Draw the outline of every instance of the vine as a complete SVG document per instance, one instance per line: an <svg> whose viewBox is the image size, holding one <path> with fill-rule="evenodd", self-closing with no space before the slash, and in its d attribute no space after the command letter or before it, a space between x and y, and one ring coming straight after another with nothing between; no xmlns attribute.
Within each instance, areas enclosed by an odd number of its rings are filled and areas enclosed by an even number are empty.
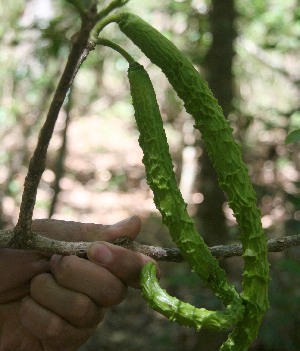
<svg viewBox="0 0 300 351"><path fill-rule="evenodd" d="M227 342L222 346L222 350L231 349L247 349L252 341L256 336L264 314L268 307L268 295L269 267L267 257L267 245L261 224L260 212L256 206L256 197L245 165L242 159L240 147L233 139L232 130L223 115L222 110L205 82L188 59L167 39L149 24L137 16L129 13L123 13L106 19L98 28L102 29L111 22L117 22L123 33L132 40L153 63L160 67L179 96L183 100L186 109L195 119L195 128L199 129L203 138L209 155L218 174L220 187L228 194L229 203L238 221L241 232L240 237L242 244L245 264L243 276L243 291L240 296L244 299L245 312L241 321L237 323ZM153 122L144 127L149 112L156 108L152 98L147 108L145 96L149 96L150 89L146 89L141 93L142 86L146 86L146 82L139 80L130 85L138 128L141 134L140 143L143 150L148 182L154 193L154 197L157 208L161 211L164 221L170 229L171 236L181 250L182 255L187 258L192 267L207 284L211 286L217 296L221 298L226 306L230 301L227 295L233 296L231 288L224 284L225 279L223 274L212 264L213 274L208 273L211 260L210 254L204 243L194 237L193 222L185 215L182 205L182 200L175 181L161 166L170 163L165 156L155 162L157 151L161 154L165 154L165 145L161 144L157 149L152 145L154 140L163 140L163 135L158 133L158 128L153 131ZM135 70L129 68L129 81ZM201 265L195 252L201 253ZM139 87L135 96L134 90L135 86ZM151 133L146 129L152 126ZM150 157L146 156L150 148ZM153 299L150 304L155 305Z"/></svg>
<svg viewBox="0 0 300 351"><path fill-rule="evenodd" d="M245 264L243 276L243 290L240 296L244 300L245 312L242 319L236 325L222 349L235 349L246 350L256 336L264 314L268 306L269 267L267 257L267 245L261 224L260 213L256 205L256 197L245 165L242 159L240 146L234 141L231 128L223 115L222 110L205 82L188 59L166 38L149 24L134 14L124 13L106 18L92 33L92 38L109 23L117 22L122 32L136 44L148 58L162 70L178 95L183 100L186 109L195 119L195 127L201 132L206 148L219 177L219 184L229 197L229 203L234 212L241 230L240 236ZM168 226L171 235L183 255L206 284L210 286L218 297L227 305L231 302L238 303L233 290L226 282L224 273L214 261L208 249L195 229L193 222L185 211L186 206L183 201L172 170L172 162L170 157L159 111L151 81L139 64L130 65L128 73L136 120L140 135L139 141L144 153L143 161L145 165L148 183L153 191L156 207L160 210L164 223ZM157 307L152 295L146 295L151 307Z"/></svg>

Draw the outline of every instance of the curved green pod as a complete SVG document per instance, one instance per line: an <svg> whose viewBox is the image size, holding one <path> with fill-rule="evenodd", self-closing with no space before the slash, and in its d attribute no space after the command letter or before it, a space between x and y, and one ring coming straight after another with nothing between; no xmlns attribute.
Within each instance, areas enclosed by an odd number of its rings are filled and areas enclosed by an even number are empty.
<svg viewBox="0 0 300 351"><path fill-rule="evenodd" d="M228 194L230 206L233 210L240 227L240 237L243 247L244 268L242 296L245 302L246 310L243 320L238 324L222 349L246 350L256 336L264 314L268 306L268 292L269 270L266 241L261 224L260 213L256 205L256 197L245 165L242 159L240 147L233 139L232 130L223 115L222 110L213 96L206 83L188 59L167 39L163 35L142 19L135 15L127 13L123 13L114 18L123 33L132 40L153 63L160 67L179 96L184 101L185 109L195 118L195 127L200 130L208 153L218 174L220 187ZM197 248L192 245L182 247L183 253L190 263L193 259L191 257ZM199 275L203 278L206 274L206 282L211 279L207 274L206 269L198 266L200 270ZM176 229L177 225L173 222L170 229L171 233ZM185 239L181 237L180 241L191 240L189 234ZM191 225L189 219L183 224L188 227ZM175 202L174 207L178 207Z"/></svg>
<svg viewBox="0 0 300 351"><path fill-rule="evenodd" d="M150 79L147 73L143 67L137 63L129 65L128 74L132 99L135 112L135 117L140 134L139 142L144 154L143 160L146 170L147 181L154 194L154 202L161 213L163 222L169 229L173 240L177 245L186 259L190 262L192 269L197 272L207 286L211 288L218 297L222 299L225 305L235 304L236 319L241 317L244 310L241 299L233 286L227 283L225 272L220 267L218 262L213 256L201 237L198 233L193 221L189 216L186 210L186 205L178 188L176 180L171 157L169 151L168 144L154 90ZM227 319L231 318L234 314L226 315Z"/></svg>
<svg viewBox="0 0 300 351"><path fill-rule="evenodd" d="M219 266L218 261L214 258L198 232L193 221L188 214L186 210L186 205L178 188L171 157L169 151L168 144L154 90L150 79L147 73L141 65L137 63L129 65L128 74L130 88L137 126L140 133L139 142L144 154L143 160L146 170L147 181L154 194L154 201L162 215L162 219L169 229L172 238L179 248L186 259L190 262L192 269L198 273L206 285L210 286L217 295L227 304L237 297L237 293L226 285L226 277L225 273Z"/></svg>
<svg viewBox="0 0 300 351"><path fill-rule="evenodd" d="M175 321L182 325L192 327L198 331L202 328L219 331L231 328L240 318L243 312L243 308L238 304L228 305L226 311L211 311L204 308L198 308L169 295L165 290L161 288L156 277L156 266L151 262L146 265L143 268L141 276L141 285L142 293L151 308L163 314L171 321Z"/></svg>

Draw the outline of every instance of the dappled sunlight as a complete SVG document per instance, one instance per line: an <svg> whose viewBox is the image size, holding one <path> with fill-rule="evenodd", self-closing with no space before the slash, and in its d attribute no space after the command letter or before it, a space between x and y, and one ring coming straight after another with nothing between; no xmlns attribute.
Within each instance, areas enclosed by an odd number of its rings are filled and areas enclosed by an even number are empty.
<svg viewBox="0 0 300 351"><path fill-rule="evenodd" d="M140 15L169 38L191 59L196 69L230 100L227 115L241 150L257 195L263 228L268 239L300 233L300 154L299 143L285 145L285 137L300 126L299 104L299 27L296 22L299 16L294 0L286 2L278 0L267 2L236 1L236 38L233 50L219 56L221 49L214 53L209 51L214 43L211 2L202 0L128 2L128 9ZM139 134L135 122L127 78L128 62L108 48L97 47L84 63L61 109L48 152L46 168L39 185L33 218L47 218L52 204L56 200L52 219L111 224L133 215L141 216L142 228L138 241L165 247L174 246L167 229L162 223L160 215L154 204L152 192L147 184L142 152L138 143ZM69 1L61 2L47 0L44 7L36 0L0 4L0 39L2 47L0 54L0 227L9 228L17 223L24 182L30 158L35 148L39 131L44 120L56 85L66 61L71 38L80 23ZM185 110L166 78L158 69L111 24L103 34L123 47L146 68L153 82L162 116L177 179L189 213L199 224L206 214L210 226L216 223L216 240L225 240L219 243L238 242L238 225L226 197L217 205L216 184L213 173L204 167L205 146L200 132L194 132L194 120ZM129 297L120 306L109 309L107 319L102 325L97 343L108 350L130 349L133 344L136 349L193 351L202 347L201 334L171 324L156 312L151 312L141 298L139 291L129 290ZM288 309L299 298L299 289L294 287L294 281L299 276L298 251L291 249L279 255L270 254L270 263L282 262L282 270L272 280L274 294L279 312L273 309L267 318L265 338L262 348L275 349L280 322L286 324L295 335L299 324L294 315L286 322L290 313ZM172 293L196 305L219 308L211 292L200 284L187 264L162 263L162 284ZM241 290L243 258L233 258L229 260L220 260L232 282ZM224 63L226 54L235 55L233 64L226 79L235 88L230 92L220 73L213 78L214 69L209 73L209 63ZM285 284L293 294L290 301L286 301ZM217 216L225 223L224 230L220 230ZM212 245L209 235L203 232L205 241ZM65 139L67 149L61 155ZM200 213L199 208L211 210L206 212ZM209 193L215 195L209 200ZM254 350L260 350L258 343ZM215 26L223 23L220 19Z"/></svg>

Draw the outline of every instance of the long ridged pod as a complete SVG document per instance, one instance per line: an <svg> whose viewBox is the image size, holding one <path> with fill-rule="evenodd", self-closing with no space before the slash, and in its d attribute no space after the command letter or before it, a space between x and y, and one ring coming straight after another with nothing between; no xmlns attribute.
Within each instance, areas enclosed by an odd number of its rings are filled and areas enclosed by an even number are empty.
<svg viewBox="0 0 300 351"><path fill-rule="evenodd" d="M156 266L151 262L146 265L143 268L141 276L141 286L143 295L151 308L165 315L169 320L178 322L183 325L195 328L199 331L202 328L219 331L222 330L232 328L238 320L240 320L243 313L244 309L240 304L236 304L228 305L226 311L211 311L204 308L198 308L169 295L165 290L161 288L156 277Z"/></svg>
<svg viewBox="0 0 300 351"><path fill-rule="evenodd" d="M266 241L261 224L260 213L256 205L256 197L245 165L242 159L240 147L233 139L232 130L223 115L222 110L213 96L206 83L193 66L191 62L167 39L163 35L142 19L135 15L127 13L122 13L116 19L122 32L133 41L153 63L160 67L179 96L184 102L186 110L195 118L195 127L200 130L208 153L218 174L220 187L228 194L230 203L240 227L240 239L242 243L244 252L243 256L244 260L243 289L242 296L245 301L246 311L243 319L236 327L223 346L222 350L247 350L251 342L256 336L264 314L268 307L268 292L269 270ZM186 250L187 255L191 254Z"/></svg>
<svg viewBox="0 0 300 351"><path fill-rule="evenodd" d="M201 237L198 233L193 220L189 216L186 210L186 205L178 188L166 136L155 93L150 78L144 68L137 63L129 65L128 75L136 122L140 133L139 142L144 154L143 161L146 171L147 181L154 194L154 201L162 216L163 223L169 228L173 241L177 244L183 255L189 262L193 270L198 272L205 284L211 288L218 297L222 299L225 305L229 305L229 312L210 312L210 317L220 320L220 328L227 327L242 316L244 309L242 302L234 287L227 283L225 272L220 267L218 262L213 256ZM154 301L150 302L152 294L147 294L147 288L142 283L144 292L151 307L155 307ZM180 310L177 315L180 316Z"/></svg>

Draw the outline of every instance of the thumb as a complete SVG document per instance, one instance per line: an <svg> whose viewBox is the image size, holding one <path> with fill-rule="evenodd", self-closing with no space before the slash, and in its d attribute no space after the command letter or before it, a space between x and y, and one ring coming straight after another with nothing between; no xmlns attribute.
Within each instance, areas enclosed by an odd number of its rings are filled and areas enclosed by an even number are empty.
<svg viewBox="0 0 300 351"><path fill-rule="evenodd" d="M107 241L111 241L123 236L127 236L133 239L137 236L141 227L140 219L136 216L134 216L112 225L108 225L89 223L83 223L79 222L50 219L38 219L33 221L32 225L32 229L40 235L53 239L65 241L94 241L98 240Z"/></svg>

